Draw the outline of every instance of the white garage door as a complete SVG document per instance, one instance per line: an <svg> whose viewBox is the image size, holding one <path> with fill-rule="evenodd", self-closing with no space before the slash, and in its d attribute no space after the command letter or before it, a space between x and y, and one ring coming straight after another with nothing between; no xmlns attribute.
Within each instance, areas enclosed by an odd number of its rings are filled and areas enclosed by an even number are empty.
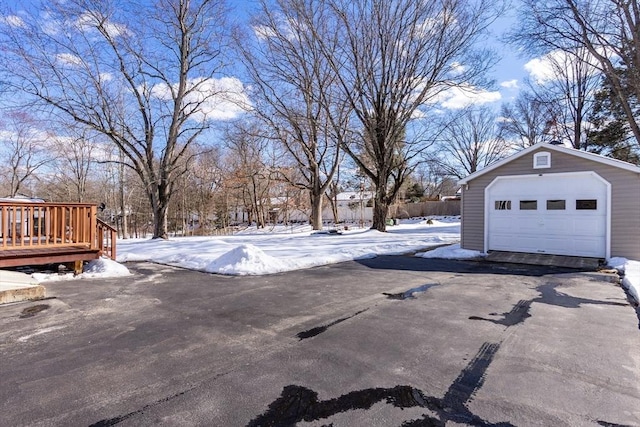
<svg viewBox="0 0 640 427"><path fill-rule="evenodd" d="M487 227L487 249L494 250L594 257L606 257L607 205L608 185L603 179L591 172L564 174L531 175L516 177L498 177L487 187L485 200L488 204L485 211L488 216Z"/></svg>

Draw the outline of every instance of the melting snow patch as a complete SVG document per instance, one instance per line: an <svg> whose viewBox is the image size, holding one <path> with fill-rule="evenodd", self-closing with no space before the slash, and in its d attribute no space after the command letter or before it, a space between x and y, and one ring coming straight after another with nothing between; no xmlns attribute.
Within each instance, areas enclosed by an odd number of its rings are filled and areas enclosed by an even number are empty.
<svg viewBox="0 0 640 427"><path fill-rule="evenodd" d="M249 244L244 244L222 255L207 265L205 270L208 272L231 275L258 275L284 271L288 270L284 264L278 259L266 254L256 246Z"/></svg>
<svg viewBox="0 0 640 427"><path fill-rule="evenodd" d="M626 288L631 296L638 302L640 302L640 261L629 260L621 257L615 257L608 260L608 265L620 271L624 274L622 281L622 285Z"/></svg>
<svg viewBox="0 0 640 427"><path fill-rule="evenodd" d="M124 265L107 258L96 259L91 261L84 267L82 276L85 278L98 277L118 277L132 275Z"/></svg>
<svg viewBox="0 0 640 427"><path fill-rule="evenodd" d="M440 247L430 251L417 253L416 252L415 256L426 258L460 259L468 259L482 257L486 255L481 252L473 250L461 249L459 244L455 244L448 246Z"/></svg>
<svg viewBox="0 0 640 427"><path fill-rule="evenodd" d="M89 262L83 269L83 273L76 276L72 273L62 274L33 273L31 276L40 283L42 282L66 281L87 278L108 278L126 276L132 275L124 265L107 258L100 258Z"/></svg>

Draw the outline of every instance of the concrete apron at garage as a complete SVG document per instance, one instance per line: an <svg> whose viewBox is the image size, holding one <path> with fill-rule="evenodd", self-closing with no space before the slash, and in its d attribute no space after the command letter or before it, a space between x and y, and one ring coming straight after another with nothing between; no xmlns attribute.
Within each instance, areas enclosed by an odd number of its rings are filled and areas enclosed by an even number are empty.
<svg viewBox="0 0 640 427"><path fill-rule="evenodd" d="M490 251L485 260L492 262L550 266L579 269L584 270L597 270L601 264L602 260L597 258L583 257L567 256L548 254L541 254L499 251Z"/></svg>

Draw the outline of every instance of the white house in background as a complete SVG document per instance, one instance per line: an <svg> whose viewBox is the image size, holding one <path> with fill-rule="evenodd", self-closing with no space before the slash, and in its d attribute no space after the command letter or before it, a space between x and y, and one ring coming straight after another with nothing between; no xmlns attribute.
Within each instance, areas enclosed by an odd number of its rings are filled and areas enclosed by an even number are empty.
<svg viewBox="0 0 640 427"><path fill-rule="evenodd" d="M620 256L640 260L640 168L632 164L591 153L540 142L458 181L462 188L462 201L461 248L486 252L491 250L606 258Z"/></svg>
<svg viewBox="0 0 640 427"><path fill-rule="evenodd" d="M35 198L20 194L15 195L17 196L11 197L6 197L0 198L0 202L20 202L37 203L41 203L45 202L45 200L40 198Z"/></svg>
<svg viewBox="0 0 640 427"><path fill-rule="evenodd" d="M373 208L367 205L375 195L370 191L353 191L351 192L342 192L337 195L337 206L339 221L348 223L371 222L373 218ZM286 223L291 222L299 222L301 223L309 221L309 210L300 208L295 206L293 198L275 197L270 199L269 215L268 220L269 223L280 222ZM248 221L249 216L242 206L237 206L229 211L229 219L232 224L237 223L242 223ZM333 222L334 218L329 201L324 198L322 216L324 222Z"/></svg>
<svg viewBox="0 0 640 427"><path fill-rule="evenodd" d="M336 198L339 221L357 223L361 221L370 222L373 218L373 208L367 205L374 196L374 193L370 191L349 191L339 193ZM325 200L323 204L323 221L332 222L334 219L330 204Z"/></svg>

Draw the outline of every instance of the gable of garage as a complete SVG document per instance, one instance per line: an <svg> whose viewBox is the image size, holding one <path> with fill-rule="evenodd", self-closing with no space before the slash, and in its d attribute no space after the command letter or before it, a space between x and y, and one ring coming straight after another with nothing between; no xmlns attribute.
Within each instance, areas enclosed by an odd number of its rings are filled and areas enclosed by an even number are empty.
<svg viewBox="0 0 640 427"><path fill-rule="evenodd" d="M537 144L469 176L458 182L462 185L462 205L461 245L463 248L483 251L487 251L485 229L486 225L485 210L486 206L485 189L499 177L534 176L583 172L594 172L610 185L610 193L608 217L608 239L610 246L609 256L624 256L635 259L640 258L640 168L630 164L590 153L546 144ZM550 167L536 170L533 165L535 155L543 152L550 153Z"/></svg>

